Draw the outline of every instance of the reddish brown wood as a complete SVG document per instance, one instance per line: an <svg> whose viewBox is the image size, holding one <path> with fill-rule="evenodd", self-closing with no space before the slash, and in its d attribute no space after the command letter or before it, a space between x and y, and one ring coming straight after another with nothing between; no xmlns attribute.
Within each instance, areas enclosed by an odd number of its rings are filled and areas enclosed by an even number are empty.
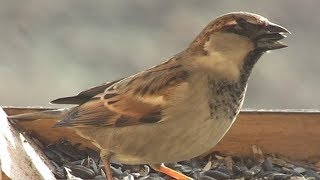
<svg viewBox="0 0 320 180"><path fill-rule="evenodd" d="M225 154L230 155L252 155L251 145L255 144L259 146L265 154L278 154L287 157L292 160L309 160L316 161L320 160L320 111L292 111L288 110L276 111L259 111L254 110L250 111L242 111L233 126L223 139L217 146L213 148L213 151L220 151ZM48 120L37 120L39 121L22 122L21 125L28 130L33 130L45 138L50 142L58 141L62 137L67 137L71 142L76 143L80 142L85 146L94 147L90 142L78 136L72 129L64 128L51 128L56 121ZM41 108L5 108L5 111L10 115L41 110Z"/></svg>
<svg viewBox="0 0 320 180"><path fill-rule="evenodd" d="M252 111L248 112L241 112L237 120L227 134L213 150L222 152L226 154L235 155L252 155L251 145L255 144L259 146L265 154L278 154L289 158L292 160L306 160L316 162L320 160L320 111L314 111L305 112L301 111L297 112L284 111L280 112L270 111Z"/></svg>
<svg viewBox="0 0 320 180"><path fill-rule="evenodd" d="M83 148L84 147L89 147L95 149L97 148L89 141L79 136L73 129L69 128L51 128L60 120L46 119L38 119L40 120L30 121L22 121L18 123L26 130L31 132L35 132L40 136L46 139L48 143L52 143L56 142L62 138L65 137L70 141L73 143L81 143ZM9 115L14 115L18 114L34 112L42 110L47 110L50 108L15 108L7 107L9 108L4 108L4 111Z"/></svg>

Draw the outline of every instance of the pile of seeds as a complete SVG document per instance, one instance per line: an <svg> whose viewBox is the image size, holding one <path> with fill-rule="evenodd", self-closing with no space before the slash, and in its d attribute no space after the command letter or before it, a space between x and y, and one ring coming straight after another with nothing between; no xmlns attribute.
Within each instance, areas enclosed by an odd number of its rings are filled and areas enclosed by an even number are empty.
<svg viewBox="0 0 320 180"><path fill-rule="evenodd" d="M209 180L219 180L236 179L243 180L247 179L268 180L316 180L320 179L320 173L316 170L320 168L314 165L295 162L291 162L275 156L269 156L265 157L257 146L253 146L253 157L239 157L223 156L218 153L214 153L205 157L194 159L173 164L166 164L166 166L181 172L194 179ZM59 179L105 179L104 166L100 159L98 152L88 148L84 149L79 148L80 144L73 145L65 139L61 139L57 144L43 145L40 140L33 138L43 148L44 152L55 167L54 175ZM161 173L156 172L147 165L126 165L115 163L111 163L112 168L115 179L132 180L136 179L141 180L168 180L171 178Z"/></svg>

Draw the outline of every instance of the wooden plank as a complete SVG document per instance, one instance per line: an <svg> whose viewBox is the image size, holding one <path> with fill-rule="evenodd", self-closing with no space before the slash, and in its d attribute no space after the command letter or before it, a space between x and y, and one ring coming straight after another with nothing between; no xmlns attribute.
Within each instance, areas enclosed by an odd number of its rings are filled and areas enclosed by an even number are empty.
<svg viewBox="0 0 320 180"><path fill-rule="evenodd" d="M320 112L313 110L280 110L276 111L258 110L250 110L248 111L242 111L237 120L226 135L217 146L212 149L212 151L219 151L228 155L251 155L252 151L250 147L254 144L258 145L265 154L278 154L287 157L292 160L308 160L316 162L320 160L320 139ZM58 121L46 120L37 120L39 121L22 122L21 125L27 129L33 130L45 138L50 142L54 142L63 137L67 137L72 143L81 143L85 146L95 148L90 142L78 136L72 129L62 128L50 128ZM38 108L35 109L31 108L5 108L5 110L9 115L42 110Z"/></svg>
<svg viewBox="0 0 320 180"><path fill-rule="evenodd" d="M37 107L15 107L6 106L2 107L4 111L5 111L7 115L14 115L28 113L40 111L47 110L55 109L53 108Z"/></svg>
<svg viewBox="0 0 320 180"><path fill-rule="evenodd" d="M293 112L287 111L243 111L239 116L237 120L226 135L213 150L222 152L231 155L251 155L252 151L251 146L255 144L259 146L265 154L278 154L287 157L292 160L307 160L313 162L318 162L320 159L320 112L318 111L297 111Z"/></svg>
<svg viewBox="0 0 320 180"><path fill-rule="evenodd" d="M98 150L91 142L81 137L71 128L51 128L60 120L50 119L38 119L40 120L30 121L22 121L18 123L25 129L31 132L35 132L40 136L44 138L45 138L48 143L53 143L59 141L61 138L66 137L74 144L76 143L80 143L83 145L80 147L87 147ZM5 107L4 110L8 115L15 115L19 114L35 112L43 110L48 110L51 108L43 108L39 107L33 108L32 107L26 108L21 108Z"/></svg>
<svg viewBox="0 0 320 180"><path fill-rule="evenodd" d="M0 107L0 149L1 147L0 153L1 169L6 176L1 176L1 178L6 179L28 179L32 180L45 179L56 179L52 173L53 168L46 157L40 149L29 139L22 133L21 133L10 124L7 119L6 113Z"/></svg>

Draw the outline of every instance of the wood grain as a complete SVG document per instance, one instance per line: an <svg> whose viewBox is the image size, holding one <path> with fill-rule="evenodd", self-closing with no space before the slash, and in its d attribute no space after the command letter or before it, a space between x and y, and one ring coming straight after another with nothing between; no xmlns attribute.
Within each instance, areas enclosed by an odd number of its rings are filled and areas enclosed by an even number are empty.
<svg viewBox="0 0 320 180"><path fill-rule="evenodd" d="M239 116L237 120L226 135L213 150L216 151L220 151L226 154L235 155L251 155L252 151L251 146L255 144L259 146L265 154L276 154L287 157L292 160L306 160L316 162L320 160L320 111L294 111L296 112L288 111L243 111Z"/></svg>

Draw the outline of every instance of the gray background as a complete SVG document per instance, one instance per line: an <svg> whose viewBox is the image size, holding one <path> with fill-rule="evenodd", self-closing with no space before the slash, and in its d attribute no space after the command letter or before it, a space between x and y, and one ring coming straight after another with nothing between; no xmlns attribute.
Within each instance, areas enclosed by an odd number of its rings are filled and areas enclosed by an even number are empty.
<svg viewBox="0 0 320 180"><path fill-rule="evenodd" d="M222 1L204 0L198 1L172 0L100 1L76 0L61 1L41 0L18 1L14 0L7 1L0 0L0 80L1 84L0 93L0 105L29 106L49 106L48 102L54 98L76 94L83 89L129 75L159 63L175 54L186 47L191 40L200 32L205 25L217 16L233 11L247 11L257 13L289 29L293 33L285 40L289 48L271 52L264 55L255 67L249 83L249 87L244 107L248 108L267 109L290 108L320 108L319 53L320 1L301 1L295 0L271 1Z"/></svg>

